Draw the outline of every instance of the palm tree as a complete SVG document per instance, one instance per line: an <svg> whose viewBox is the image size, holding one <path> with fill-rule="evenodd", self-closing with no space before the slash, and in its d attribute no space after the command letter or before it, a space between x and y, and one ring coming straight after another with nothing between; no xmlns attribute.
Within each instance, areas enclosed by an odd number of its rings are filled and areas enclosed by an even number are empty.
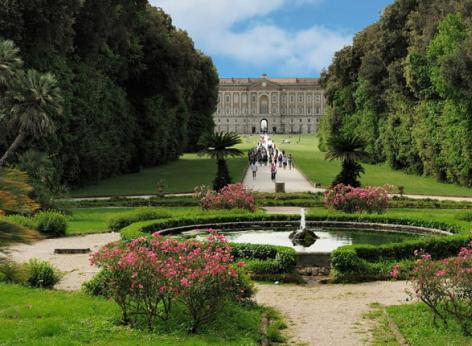
<svg viewBox="0 0 472 346"><path fill-rule="evenodd" d="M199 143L204 149L200 151L200 155L206 155L213 159L217 159L217 175L213 182L213 186L214 190L218 191L227 185L231 183L231 180L226 162L226 157L236 157L244 155L242 151L233 147L242 142L238 134L231 132L216 132L214 133L208 133L202 136Z"/></svg>
<svg viewBox="0 0 472 346"><path fill-rule="evenodd" d="M19 73L17 80L6 93L3 107L3 117L9 130L17 132L17 136L0 160L0 166L3 166L8 158L28 136L38 138L52 132L54 127L53 122L50 117L53 114L62 114L62 98L55 77L50 73L43 74L34 70L30 70L25 73Z"/></svg>
<svg viewBox="0 0 472 346"><path fill-rule="evenodd" d="M362 139L356 136L350 136L338 135L330 138L327 143L328 149L325 159L330 161L334 160L338 160L342 161L342 170L336 177L332 184L334 186L340 183L354 187L359 187L360 183L359 179L361 174L365 172L363 167L357 162L366 158L367 154L364 149L366 144Z"/></svg>
<svg viewBox="0 0 472 346"><path fill-rule="evenodd" d="M17 72L17 71L21 69L23 65L23 62L20 56L20 52L13 42L9 40L0 40L0 90L4 89L5 87L9 85Z"/></svg>

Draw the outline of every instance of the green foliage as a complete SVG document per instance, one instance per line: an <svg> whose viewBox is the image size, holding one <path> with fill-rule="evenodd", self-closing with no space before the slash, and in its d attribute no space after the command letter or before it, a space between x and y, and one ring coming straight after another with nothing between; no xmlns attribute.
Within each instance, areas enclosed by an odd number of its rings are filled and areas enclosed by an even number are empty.
<svg viewBox="0 0 472 346"><path fill-rule="evenodd" d="M328 101L328 112L321 126L321 138L325 148L330 138L353 133L366 141L366 151L369 156L368 161L375 163L386 162L390 167L409 173L432 176L440 181L472 186L471 174L472 128L470 120L472 88L470 68L472 61L472 25L469 1L458 2L453 0L409 1L397 0L387 7L379 21L363 30L355 37L353 45L338 52L330 68L321 78Z"/></svg>
<svg viewBox="0 0 472 346"><path fill-rule="evenodd" d="M51 237L58 237L66 235L67 227L67 220L65 216L61 213L52 211L46 211L38 213L34 218L34 221L36 225L36 229L40 232Z"/></svg>
<svg viewBox="0 0 472 346"><path fill-rule="evenodd" d="M276 274L293 273L296 265L296 253L294 249L286 247L268 245L248 244L239 244L231 243L232 255L237 259L247 261L244 269L256 275L261 274Z"/></svg>
<svg viewBox="0 0 472 346"><path fill-rule="evenodd" d="M0 10L0 36L14 41L20 49L26 68L54 73L63 97L63 116L51 115L55 131L32 141L28 147L46 154L52 159L56 177L62 185L77 186L125 173L136 172L143 166L160 165L178 158L189 143L189 149L196 150L195 145L202 134L214 130L212 117L217 101L218 76L211 59L195 48L192 40L186 33L175 28L170 17L161 10L151 6L147 0L127 1L59 0L52 4L44 0L39 0L29 5L19 0L8 0ZM4 151L15 138L16 132L6 124L0 124L0 131L7 136L0 138L0 151ZM21 66L17 48L0 55L6 59L10 71ZM6 79L9 72L0 70L0 79ZM34 81L29 72L25 76L26 81ZM16 151L21 154L25 148L19 144ZM17 157L11 156L11 161L15 162Z"/></svg>
<svg viewBox="0 0 472 346"><path fill-rule="evenodd" d="M28 275L26 282L28 286L36 288L44 288L51 289L61 280L61 275L56 268L55 268L47 262L33 259L24 264L24 265Z"/></svg>
<svg viewBox="0 0 472 346"><path fill-rule="evenodd" d="M341 282L353 282L379 280L385 280L390 279L390 272L394 264L400 263L402 275L404 279L408 278L408 274L411 269L415 259L415 251L422 250L432 255L434 259L442 259L456 255L459 250L470 242L471 236L450 236L448 237L430 237L418 240L407 241L400 243L387 244L378 246L362 245L351 245L342 247L335 250L332 254L331 258L335 276L335 280Z"/></svg>
<svg viewBox="0 0 472 346"><path fill-rule="evenodd" d="M111 277L110 273L107 270L103 269L97 273L92 279L86 282L82 286L82 291L88 295L92 296L96 296L109 297L110 290L109 281Z"/></svg>
<svg viewBox="0 0 472 346"><path fill-rule="evenodd" d="M0 342L4 344L16 344L20 338L22 344L50 344L53 338L55 343L64 345L77 344L108 344L152 346L150 345L171 346L177 345L186 346L239 346L244 345L255 346L260 344L260 321L262 314L266 313L267 309L263 307L253 306L243 306L239 304L228 304L224 309L218 320L212 324L199 335L189 335L185 325L180 317L174 320L169 320L163 323L163 327L155 331L133 329L116 323L120 316L118 308L115 303L105 299L92 297L79 292L70 292L51 290L35 290L19 286L1 284L0 289Z"/></svg>
<svg viewBox="0 0 472 346"><path fill-rule="evenodd" d="M129 225L139 221L151 220L155 220L169 218L171 215L163 209L159 209L150 207L143 207L132 211L132 212L125 213L110 219L108 225L109 229L114 232L117 232Z"/></svg>
<svg viewBox="0 0 472 346"><path fill-rule="evenodd" d="M238 157L243 155L242 151L233 147L241 143L241 139L238 134L230 132L219 132L215 133L207 133L202 136L198 144L203 148L200 152L200 155L206 155L217 161L217 173L213 185L214 190L218 191L227 185L231 183L231 179L225 158L231 157Z"/></svg>

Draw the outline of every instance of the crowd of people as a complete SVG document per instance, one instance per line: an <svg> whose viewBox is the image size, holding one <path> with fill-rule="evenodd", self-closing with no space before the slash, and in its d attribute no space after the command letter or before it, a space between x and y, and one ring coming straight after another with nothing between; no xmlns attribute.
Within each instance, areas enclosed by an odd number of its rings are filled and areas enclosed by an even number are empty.
<svg viewBox="0 0 472 346"><path fill-rule="evenodd" d="M279 150L275 143L274 144L267 134L261 136L257 146L249 151L248 155L250 166L254 181L257 176L258 167L270 165L271 177L272 182L276 180L277 170L279 168L287 169L291 170L293 166L293 158L291 154L286 154L284 150Z"/></svg>

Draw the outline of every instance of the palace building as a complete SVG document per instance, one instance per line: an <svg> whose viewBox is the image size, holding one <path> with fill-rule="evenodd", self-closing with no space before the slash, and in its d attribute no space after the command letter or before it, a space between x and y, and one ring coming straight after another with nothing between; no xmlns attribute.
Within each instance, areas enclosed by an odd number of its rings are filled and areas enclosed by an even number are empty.
<svg viewBox="0 0 472 346"><path fill-rule="evenodd" d="M241 134L270 133L291 134L298 134L317 133L321 119L325 111L325 103L324 94L320 84L319 78L271 78L263 74L261 78L226 78L220 79L217 111L214 115L215 131L229 131Z"/></svg>

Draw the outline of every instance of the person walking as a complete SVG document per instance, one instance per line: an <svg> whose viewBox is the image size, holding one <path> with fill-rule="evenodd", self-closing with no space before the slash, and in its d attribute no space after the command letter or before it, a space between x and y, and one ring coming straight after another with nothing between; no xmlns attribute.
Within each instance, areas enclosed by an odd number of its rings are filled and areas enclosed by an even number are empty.
<svg viewBox="0 0 472 346"><path fill-rule="evenodd" d="M258 168L256 163L257 162L253 161L250 166L250 168L252 172L253 180L256 180L257 172Z"/></svg>
<svg viewBox="0 0 472 346"><path fill-rule="evenodd" d="M293 165L293 161L292 154L289 154L288 157L288 162L289 170L291 170Z"/></svg>
<svg viewBox="0 0 472 346"><path fill-rule="evenodd" d="M273 162L271 165L271 180L274 181L276 180L277 167L276 163Z"/></svg>
<svg viewBox="0 0 472 346"><path fill-rule="evenodd" d="M283 155L283 166L284 170L286 170L288 162L288 159L286 155Z"/></svg>

